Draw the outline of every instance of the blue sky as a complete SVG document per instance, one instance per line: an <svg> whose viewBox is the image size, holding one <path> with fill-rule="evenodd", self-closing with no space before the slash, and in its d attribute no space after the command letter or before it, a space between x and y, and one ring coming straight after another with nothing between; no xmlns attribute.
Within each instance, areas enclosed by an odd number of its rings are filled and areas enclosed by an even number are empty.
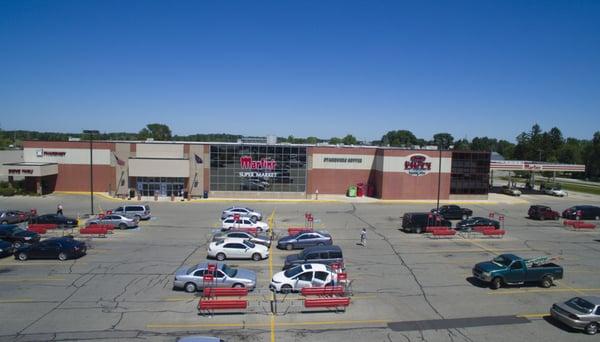
<svg viewBox="0 0 600 342"><path fill-rule="evenodd" d="M485 136L512 140L537 121L545 130L557 125L567 137L590 138L600 125L600 1L284 1L1 1L0 6L0 128L76 132L85 129L138 132L147 122L167 123L175 134L227 132L246 135L343 136L350 133L364 140L378 139L388 130L407 129L426 139L438 132L451 132L456 138Z"/></svg>

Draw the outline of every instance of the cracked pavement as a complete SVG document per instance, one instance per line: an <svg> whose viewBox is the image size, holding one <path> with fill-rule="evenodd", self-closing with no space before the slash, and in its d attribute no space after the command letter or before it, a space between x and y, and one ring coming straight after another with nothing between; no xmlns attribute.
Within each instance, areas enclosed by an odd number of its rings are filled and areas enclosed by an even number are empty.
<svg viewBox="0 0 600 342"><path fill-rule="evenodd" d="M578 233L565 230L558 222L531 221L525 218L528 204L464 205L474 210L476 215L485 216L491 211L504 214L509 235L503 240L435 240L398 231L401 215L406 212L430 210L433 204L248 203L268 216L275 209L278 234L283 234L286 227L304 224L304 212L310 211L332 235L335 243L342 247L354 294L350 308L344 313L302 313L295 295L277 304L281 313L274 318L276 341L318 340L325 341L494 341L545 340L578 341L589 340L588 336L568 330L541 317L531 318L527 324L472 327L454 327L442 330L393 331L387 323L493 316L542 314L547 312L551 304L581 294L600 295L600 233ZM259 288L251 294L249 314L197 316L197 295L172 290L173 273L178 267L206 261L207 238L215 228L221 209L231 203L150 203L155 219L143 223L140 229L116 232L105 239L93 239L88 255L80 259L61 262L52 260L19 262L9 258L0 259L0 310L3 320L0 330L0 341L68 341L72 340L175 341L178 336L207 335L219 336L227 341L269 341L271 336L269 321L268 261L230 260L228 264L257 271ZM477 262L491 259L493 252L511 252L524 256L561 255L566 278L548 292L534 286L493 291L469 282L471 267ZM20 209L35 207L40 212L52 211L60 201L68 215L85 212L88 204L83 197L54 195L43 198L0 198L0 207ZM595 202L572 195L564 199L541 196L522 196L533 203L550 205L557 211L574 204L600 204L600 199L594 197ZM293 252L273 249L273 272L279 271L285 257ZM357 245L362 227L368 230L367 248ZM119 203L98 199L99 205L106 209Z"/></svg>

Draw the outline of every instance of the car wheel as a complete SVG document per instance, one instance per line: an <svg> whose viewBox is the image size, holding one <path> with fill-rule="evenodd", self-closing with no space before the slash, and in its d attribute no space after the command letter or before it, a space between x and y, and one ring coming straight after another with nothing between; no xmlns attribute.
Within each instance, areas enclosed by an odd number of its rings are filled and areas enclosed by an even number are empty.
<svg viewBox="0 0 600 342"><path fill-rule="evenodd" d="M222 261L226 259L226 255L223 253L219 253L216 255L216 259L220 261Z"/></svg>
<svg viewBox="0 0 600 342"><path fill-rule="evenodd" d="M469 217L465 214L462 215L462 220L465 220Z"/></svg>
<svg viewBox="0 0 600 342"><path fill-rule="evenodd" d="M559 216L557 214L554 218L554 220L559 220Z"/></svg>
<svg viewBox="0 0 600 342"><path fill-rule="evenodd" d="M258 253L254 253L252 256L252 260L256 261L260 261L261 259L261 255Z"/></svg>
<svg viewBox="0 0 600 342"><path fill-rule="evenodd" d="M324 243L320 242L316 244L318 245L316 246L324 246Z"/></svg>
<svg viewBox="0 0 600 342"><path fill-rule="evenodd" d="M251 216L251 220L255 222L258 221L258 217L256 216Z"/></svg>
<svg viewBox="0 0 600 342"><path fill-rule="evenodd" d="M186 292L191 293L195 293L197 290L196 285L193 283L189 282L185 284L184 289Z"/></svg>
<svg viewBox="0 0 600 342"><path fill-rule="evenodd" d="M596 216L595 219L596 220L600 220L600 216Z"/></svg>
<svg viewBox="0 0 600 342"><path fill-rule="evenodd" d="M6 225L9 223L6 221L2 221L1 223L2 225Z"/></svg>
<svg viewBox="0 0 600 342"><path fill-rule="evenodd" d="M575 220L580 220L580 216L575 216Z"/></svg>
<svg viewBox="0 0 600 342"><path fill-rule="evenodd" d="M541 217L540 215L540 221L546 220L544 219L546 218L542 215Z"/></svg>
<svg viewBox="0 0 600 342"><path fill-rule="evenodd" d="M20 261L24 261L28 259L28 257L26 253L21 252L21 253L18 254L18 258Z"/></svg>
<svg viewBox="0 0 600 342"><path fill-rule="evenodd" d="M243 284L239 283L236 283L231 287L236 288L244 288L245 286Z"/></svg>
<svg viewBox="0 0 600 342"><path fill-rule="evenodd" d="M553 278L550 276L544 276L541 281L541 286L544 288L548 288L552 286L553 284Z"/></svg>
<svg viewBox="0 0 600 342"><path fill-rule="evenodd" d="M293 249L293 245L291 244L287 244L286 246L286 250L291 251Z"/></svg>
<svg viewBox="0 0 600 342"><path fill-rule="evenodd" d="M136 215L133 217L138 220L138 222L142 220L140 219L142 219L140 215Z"/></svg>
<svg viewBox="0 0 600 342"><path fill-rule="evenodd" d="M13 244L13 246L15 249L19 248L23 246L23 243L20 241L16 241Z"/></svg>
<svg viewBox="0 0 600 342"><path fill-rule="evenodd" d="M585 333L589 335L595 335L598 331L598 323L593 322L589 324L585 327Z"/></svg>
<svg viewBox="0 0 600 342"><path fill-rule="evenodd" d="M127 225L125 223L121 223L120 225L119 223L119 229L123 230L127 228Z"/></svg>
<svg viewBox="0 0 600 342"><path fill-rule="evenodd" d="M502 281L500 277L495 277L497 278L493 278L491 282L491 289L497 290L498 289L502 286Z"/></svg>
<svg viewBox="0 0 600 342"><path fill-rule="evenodd" d="M68 257L66 253L62 252L60 254L59 252L58 258L60 261L64 261L68 259Z"/></svg>
<svg viewBox="0 0 600 342"><path fill-rule="evenodd" d="M281 286L281 291L279 292L286 294L290 293L292 292L292 288L291 285L287 284L285 284Z"/></svg>
<svg viewBox="0 0 600 342"><path fill-rule="evenodd" d="M415 233L417 234L421 234L422 232L422 227L418 227L415 229Z"/></svg>

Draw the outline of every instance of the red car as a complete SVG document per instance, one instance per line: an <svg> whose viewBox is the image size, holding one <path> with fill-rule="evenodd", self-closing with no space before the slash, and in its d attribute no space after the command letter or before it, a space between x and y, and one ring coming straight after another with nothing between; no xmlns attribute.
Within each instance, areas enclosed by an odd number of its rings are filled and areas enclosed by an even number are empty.
<svg viewBox="0 0 600 342"><path fill-rule="evenodd" d="M560 214L556 211L552 210L550 207L542 205L531 205L528 211L528 214L529 218L533 219L544 220L557 220L560 218Z"/></svg>

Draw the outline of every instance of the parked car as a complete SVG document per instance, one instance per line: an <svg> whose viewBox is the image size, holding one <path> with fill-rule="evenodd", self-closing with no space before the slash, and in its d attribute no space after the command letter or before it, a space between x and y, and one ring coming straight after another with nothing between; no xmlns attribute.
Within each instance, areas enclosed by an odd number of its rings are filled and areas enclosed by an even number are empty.
<svg viewBox="0 0 600 342"><path fill-rule="evenodd" d="M557 220L560 218L560 214L556 211L552 210L550 207L542 205L531 205L528 211L528 215L530 219L547 220Z"/></svg>
<svg viewBox="0 0 600 342"><path fill-rule="evenodd" d="M519 196L523 193L520 190L514 187L503 186L502 189L502 193L513 196Z"/></svg>
<svg viewBox="0 0 600 342"><path fill-rule="evenodd" d="M255 272L251 270L233 268L225 264L218 263L214 272L214 283L208 285L212 287L244 287L253 290L256 286L257 277ZM173 286L176 289L183 289L187 292L195 292L203 289L204 285L203 277L208 271L208 263L202 263L189 267L187 266L178 268L175 274Z"/></svg>
<svg viewBox="0 0 600 342"><path fill-rule="evenodd" d="M568 195L567 192L559 188L548 188L550 189L545 189L544 192L549 195L560 197L565 197Z"/></svg>
<svg viewBox="0 0 600 342"><path fill-rule="evenodd" d="M497 289L505 284L509 285L520 284L535 282L539 283L542 287L547 288L553 285L554 281L563 277L563 268L547 260L537 263L529 263L533 260L524 259L513 254L502 254L490 261L479 263L474 266L472 270L473 276L482 281L489 283L492 289Z"/></svg>
<svg viewBox="0 0 600 342"><path fill-rule="evenodd" d="M330 265L334 263L339 263L343 265L343 256L341 248L335 245L331 245L329 246L319 246L309 247L297 254L288 255L285 260L283 270L303 264L308 263L316 263Z"/></svg>
<svg viewBox="0 0 600 342"><path fill-rule="evenodd" d="M268 258L269 254L269 250L266 246L254 243L245 239L237 238L229 238L224 240L210 243L208 249L208 256L215 258L220 261L230 258L239 259L251 259L255 261Z"/></svg>
<svg viewBox="0 0 600 342"><path fill-rule="evenodd" d="M83 241L79 241L69 237L59 237L55 238L50 238L34 244L28 245L24 245L16 249L14 253L15 259L22 261L29 259L57 259L64 261L68 259L75 258L85 255L87 250L87 246Z"/></svg>
<svg viewBox="0 0 600 342"><path fill-rule="evenodd" d="M34 224L55 224L61 227L75 227L79 224L77 219L57 214L44 214L46 215L35 216L31 218L30 222Z"/></svg>
<svg viewBox="0 0 600 342"><path fill-rule="evenodd" d="M285 293L289 293L293 291L299 291L303 288L308 287L322 287L328 285L335 285L337 282L337 275L328 265L313 263L302 264L277 273L273 276L269 287L272 291Z"/></svg>
<svg viewBox="0 0 600 342"><path fill-rule="evenodd" d="M493 226L497 229L499 229L500 225L499 221L493 220L488 218L480 217L472 217L461 221L456 224L456 230L467 232L471 232L474 227L479 226Z"/></svg>
<svg viewBox="0 0 600 342"><path fill-rule="evenodd" d="M435 209L435 208L430 211L433 213L438 213L442 217L447 220L460 219L464 220L473 215L473 211L466 208L462 208L456 205L444 205L439 207L439 210Z"/></svg>
<svg viewBox="0 0 600 342"><path fill-rule="evenodd" d="M212 241L214 242L223 240L227 238L239 238L246 239L254 243L259 244L270 247L271 243L270 237L266 235L254 235L248 232L231 230L230 231L217 233L213 235Z"/></svg>
<svg viewBox="0 0 600 342"><path fill-rule="evenodd" d="M313 231L309 232L302 232L292 235L282 237L278 241L277 247L283 249L291 250L297 248L304 248L314 246L331 245L333 241L331 236L328 232L322 231Z"/></svg>
<svg viewBox="0 0 600 342"><path fill-rule="evenodd" d="M581 297L574 297L565 302L553 304L550 310L551 317L557 320L573 329L582 330L587 334L592 335L596 334L600 325L600 297L594 296L583 296Z"/></svg>
<svg viewBox="0 0 600 342"><path fill-rule="evenodd" d="M431 213L405 213L402 218L402 230L409 233L415 233L419 234L425 232L426 227L431 226L442 226L451 227L451 223L449 220L443 219L440 215Z"/></svg>
<svg viewBox="0 0 600 342"><path fill-rule="evenodd" d="M574 206L567 209L562 212L562 217L566 219L572 219L576 220L585 219L600 220L600 208L595 206L587 205L577 205L579 206Z"/></svg>
<svg viewBox="0 0 600 342"><path fill-rule="evenodd" d="M138 226L138 222L137 218L130 218L123 215L111 214L112 215L107 215L102 218L97 218L88 220L85 224L89 226L99 224L103 224L112 225L117 228L121 229L134 228Z"/></svg>
<svg viewBox="0 0 600 342"><path fill-rule="evenodd" d="M3 210L5 211L0 211L0 224L4 225L9 224L15 224L23 222L28 220L30 216L30 213L16 210Z"/></svg>
<svg viewBox="0 0 600 342"><path fill-rule="evenodd" d="M14 249L13 244L7 241L1 240L0 241L0 257L4 257L15 254L14 253Z"/></svg>
<svg viewBox="0 0 600 342"><path fill-rule="evenodd" d="M29 231L21 228L16 225L2 225L0 228L0 239L8 242L12 244L16 248L20 247L27 243L36 243L40 241L40 235L34 232Z"/></svg>
<svg viewBox="0 0 600 342"><path fill-rule="evenodd" d="M124 205L112 210L112 214L116 214L138 219L138 221L143 220L149 220L151 217L151 211L149 205Z"/></svg>
<svg viewBox="0 0 600 342"><path fill-rule="evenodd" d="M241 218L242 217L246 217L251 219L254 221L258 221L262 220L262 214L250 208L244 207L230 207L224 210L223 209L221 216L221 220L224 220L229 217L233 217L235 214L239 214Z"/></svg>
<svg viewBox="0 0 600 342"><path fill-rule="evenodd" d="M258 231L263 232L268 231L269 227L267 223L259 221L254 222L249 218L241 217L237 222L233 217L229 217L222 221L222 230L228 230L242 228L257 228Z"/></svg>

